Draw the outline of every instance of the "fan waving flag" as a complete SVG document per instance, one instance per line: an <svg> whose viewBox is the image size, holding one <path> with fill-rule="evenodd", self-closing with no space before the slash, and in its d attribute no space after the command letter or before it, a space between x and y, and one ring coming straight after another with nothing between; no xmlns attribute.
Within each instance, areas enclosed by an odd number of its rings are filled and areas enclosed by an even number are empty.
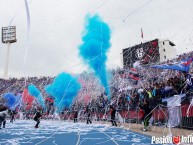
<svg viewBox="0 0 193 145"><path fill-rule="evenodd" d="M188 59L184 61L183 60L183 65L188 66L190 65L193 60L193 58L190 58Z"/></svg>
<svg viewBox="0 0 193 145"><path fill-rule="evenodd" d="M191 62L193 61L193 58L190 58L186 60L182 60L181 62L170 63L166 64L158 65L151 66L151 68L155 68L164 69L176 70L180 71L189 72Z"/></svg>

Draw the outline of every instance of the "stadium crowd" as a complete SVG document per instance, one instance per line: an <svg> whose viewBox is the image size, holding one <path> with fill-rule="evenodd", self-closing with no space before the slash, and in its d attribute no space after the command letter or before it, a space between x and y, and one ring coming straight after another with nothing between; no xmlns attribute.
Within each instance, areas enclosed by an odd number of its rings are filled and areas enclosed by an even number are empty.
<svg viewBox="0 0 193 145"><path fill-rule="evenodd" d="M187 80L188 75L187 73L174 70L164 70L152 68L145 66L145 67L138 64L132 68L111 70L111 78L109 87L111 91L111 100L108 100L108 96L104 91L104 89L100 84L99 80L95 77L93 73L87 73L85 72L79 75L79 81L82 86L81 90L78 95L74 101L70 110L66 108L64 110L61 114L65 114L65 110L67 113L79 110L84 110L86 106L90 108L92 112L102 113L106 113L108 105L114 106L118 111L122 110L126 110L140 107L144 102L144 100L148 101L149 108L153 110L158 104L167 105L162 102L162 99L170 97L175 95L183 93L190 97L186 100L190 102L193 89L191 79ZM8 92L11 92L17 95L22 96L24 90L28 85L32 83L38 87L41 90L46 102L47 109L44 114L54 114L54 110L55 110L53 101L49 95L44 91L44 87L49 84L53 81L54 77L30 77L28 78L11 78L8 80L0 79L0 103L3 104L3 95ZM26 106L21 106L20 111L22 111L25 117L30 119L30 114L34 114L38 104L34 104L30 109L25 109ZM193 57L193 52L189 52L178 56L179 57L173 60L168 60L167 63L170 63ZM193 67L191 62L189 74L193 73Z"/></svg>

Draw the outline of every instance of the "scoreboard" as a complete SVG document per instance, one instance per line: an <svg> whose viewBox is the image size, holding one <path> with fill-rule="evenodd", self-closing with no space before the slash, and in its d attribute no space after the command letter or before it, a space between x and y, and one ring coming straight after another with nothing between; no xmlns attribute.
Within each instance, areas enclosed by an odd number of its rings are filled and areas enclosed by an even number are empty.
<svg viewBox="0 0 193 145"><path fill-rule="evenodd" d="M158 43L158 39L157 39L144 43L139 44L125 49L123 49L123 64L124 68L127 67L133 67L133 64L137 61L141 61L139 62L143 65L146 65L151 63L155 63L160 61L159 47Z"/></svg>
<svg viewBox="0 0 193 145"><path fill-rule="evenodd" d="M9 26L7 27L2 27L2 43L13 43L17 41L16 36L16 26Z"/></svg>

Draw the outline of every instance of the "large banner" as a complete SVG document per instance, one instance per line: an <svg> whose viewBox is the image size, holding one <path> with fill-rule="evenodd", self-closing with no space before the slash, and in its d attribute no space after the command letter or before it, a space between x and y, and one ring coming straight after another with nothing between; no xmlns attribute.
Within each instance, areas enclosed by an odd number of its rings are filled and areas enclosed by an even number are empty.
<svg viewBox="0 0 193 145"><path fill-rule="evenodd" d="M145 65L151 63L159 62L160 60L159 47L158 43L158 39L155 39L155 40L144 43L138 44L140 45L135 45L135 46L124 49L123 50L123 62L124 68L127 67L133 67L133 65L136 61L140 61L140 63Z"/></svg>

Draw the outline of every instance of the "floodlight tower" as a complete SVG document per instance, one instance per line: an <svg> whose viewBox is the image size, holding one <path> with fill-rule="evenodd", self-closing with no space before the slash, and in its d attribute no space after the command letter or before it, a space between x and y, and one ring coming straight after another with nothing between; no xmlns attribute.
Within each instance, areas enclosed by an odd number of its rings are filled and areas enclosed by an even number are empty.
<svg viewBox="0 0 193 145"><path fill-rule="evenodd" d="M8 78L8 73L9 59L10 47L11 43L15 43L17 41L16 36L16 26L10 26L6 27L2 27L2 43L8 44L7 45L7 46L6 50L7 48L6 52L7 50L5 61L4 76L5 79Z"/></svg>

